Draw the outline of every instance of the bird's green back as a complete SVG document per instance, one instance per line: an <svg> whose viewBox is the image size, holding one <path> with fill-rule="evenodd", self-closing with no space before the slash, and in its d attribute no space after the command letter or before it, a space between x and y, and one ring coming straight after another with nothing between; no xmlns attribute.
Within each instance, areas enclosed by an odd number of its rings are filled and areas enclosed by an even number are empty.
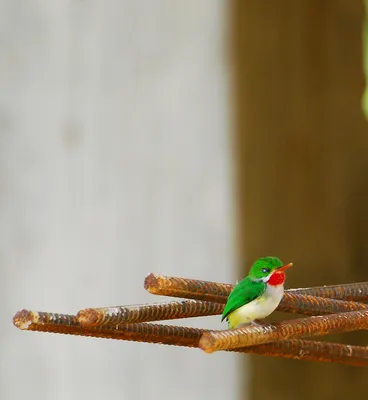
<svg viewBox="0 0 368 400"><path fill-rule="evenodd" d="M266 282L253 280L248 276L247 276L234 287L228 298L227 303L224 309L222 316L222 321L230 314L237 309L242 306L249 303L254 300L260 296L265 292L266 288Z"/></svg>

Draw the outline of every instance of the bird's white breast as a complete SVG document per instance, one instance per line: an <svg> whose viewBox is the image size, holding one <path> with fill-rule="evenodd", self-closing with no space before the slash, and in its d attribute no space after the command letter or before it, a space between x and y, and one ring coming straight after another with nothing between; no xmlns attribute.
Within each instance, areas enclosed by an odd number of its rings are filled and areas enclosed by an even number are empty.
<svg viewBox="0 0 368 400"><path fill-rule="evenodd" d="M243 306L234 311L229 317L230 326L228 327L233 328L238 326L241 324L246 324L256 319L262 319L268 316L276 309L282 298L284 293L284 286L282 285L275 286L267 285L266 289L262 296Z"/></svg>

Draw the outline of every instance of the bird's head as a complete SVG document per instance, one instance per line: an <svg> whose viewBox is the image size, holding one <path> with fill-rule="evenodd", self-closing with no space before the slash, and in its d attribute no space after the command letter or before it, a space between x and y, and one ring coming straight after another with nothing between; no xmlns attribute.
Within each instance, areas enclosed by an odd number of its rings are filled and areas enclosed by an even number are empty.
<svg viewBox="0 0 368 400"><path fill-rule="evenodd" d="M254 262L249 273L249 277L253 280L260 281L271 284L272 286L276 286L284 283L285 279L285 270L293 266L292 262L288 264L284 264L281 260L275 257L268 256L266 257L260 258Z"/></svg>

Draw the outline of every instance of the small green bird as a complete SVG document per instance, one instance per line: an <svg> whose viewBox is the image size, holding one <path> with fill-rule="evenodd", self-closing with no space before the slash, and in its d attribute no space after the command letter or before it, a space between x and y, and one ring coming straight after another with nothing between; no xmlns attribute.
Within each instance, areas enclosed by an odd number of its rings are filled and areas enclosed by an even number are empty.
<svg viewBox="0 0 368 400"><path fill-rule="evenodd" d="M284 265L281 260L275 257L265 257L259 259L254 262L247 277L242 280L234 287L229 296L222 315L222 320L227 319L229 329L252 323L254 320L264 318L269 315L276 309L282 298L284 293L285 270L292 267L292 263Z"/></svg>

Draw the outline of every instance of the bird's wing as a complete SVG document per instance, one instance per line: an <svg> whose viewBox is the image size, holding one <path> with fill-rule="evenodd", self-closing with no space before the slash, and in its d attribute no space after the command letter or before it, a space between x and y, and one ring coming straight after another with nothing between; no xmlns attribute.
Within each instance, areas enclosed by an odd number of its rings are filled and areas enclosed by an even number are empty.
<svg viewBox="0 0 368 400"><path fill-rule="evenodd" d="M222 321L231 313L240 307L251 302L260 296L265 292L266 288L266 284L262 281L253 281L248 277L239 282L239 284L235 286L229 296L222 315Z"/></svg>

